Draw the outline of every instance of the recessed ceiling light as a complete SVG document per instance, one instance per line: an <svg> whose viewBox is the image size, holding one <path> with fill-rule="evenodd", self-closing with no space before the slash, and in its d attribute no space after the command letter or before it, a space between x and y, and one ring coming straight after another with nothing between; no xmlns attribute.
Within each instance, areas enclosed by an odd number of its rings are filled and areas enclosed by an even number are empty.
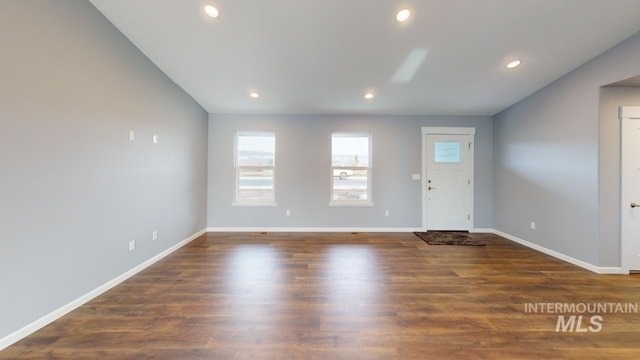
<svg viewBox="0 0 640 360"><path fill-rule="evenodd" d="M250 93L249 96L254 99L260 98L259 97L259 93L258 93L254 91Z"/></svg>
<svg viewBox="0 0 640 360"><path fill-rule="evenodd" d="M507 64L506 67L509 69L513 69L517 67L521 64L521 61L519 60L514 60Z"/></svg>
<svg viewBox="0 0 640 360"><path fill-rule="evenodd" d="M410 10L406 9L401 9L401 10L397 12L396 17L397 21L400 22L404 22L408 20L411 14Z"/></svg>
<svg viewBox="0 0 640 360"><path fill-rule="evenodd" d="M374 94L372 92L368 92L364 95L364 99L369 100L373 99L374 98Z"/></svg>
<svg viewBox="0 0 640 360"><path fill-rule="evenodd" d="M217 8L211 5L206 5L204 8L205 13L209 16L213 18L217 18L219 16L219 12Z"/></svg>

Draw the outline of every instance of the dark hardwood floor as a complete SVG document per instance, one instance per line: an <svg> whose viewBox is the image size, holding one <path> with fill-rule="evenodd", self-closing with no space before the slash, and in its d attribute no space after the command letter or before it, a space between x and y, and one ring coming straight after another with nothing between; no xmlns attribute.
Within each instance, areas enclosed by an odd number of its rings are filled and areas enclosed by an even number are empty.
<svg viewBox="0 0 640 360"><path fill-rule="evenodd" d="M322 234L318 233L208 233L122 284L0 353L1 359L384 359L640 359L640 313L598 313L603 319L591 323L593 314L553 313L540 308L538 313L524 312L527 303L591 304L596 303L640 304L640 275L598 275L531 250L494 235L472 234L488 243L486 247L428 245L411 233ZM569 328L571 315L584 315L582 322ZM559 314L563 317L568 331L556 331Z"/></svg>

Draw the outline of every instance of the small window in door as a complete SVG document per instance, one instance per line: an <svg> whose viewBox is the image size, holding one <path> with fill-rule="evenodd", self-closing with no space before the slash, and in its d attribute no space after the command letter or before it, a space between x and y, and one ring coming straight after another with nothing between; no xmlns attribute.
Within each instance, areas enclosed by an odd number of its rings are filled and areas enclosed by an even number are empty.
<svg viewBox="0 0 640 360"><path fill-rule="evenodd" d="M434 151L435 155L435 163L460 163L460 142L435 142L435 147Z"/></svg>

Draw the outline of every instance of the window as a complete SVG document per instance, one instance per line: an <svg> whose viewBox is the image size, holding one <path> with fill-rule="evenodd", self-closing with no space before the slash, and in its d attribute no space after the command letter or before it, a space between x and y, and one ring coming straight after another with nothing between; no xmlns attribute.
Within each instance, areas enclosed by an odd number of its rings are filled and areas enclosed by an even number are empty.
<svg viewBox="0 0 640 360"><path fill-rule="evenodd" d="M435 163L460 163L460 142L435 142Z"/></svg>
<svg viewBox="0 0 640 360"><path fill-rule="evenodd" d="M332 172L331 205L372 205L371 198L371 137L369 133L335 132L332 135Z"/></svg>
<svg viewBox="0 0 640 360"><path fill-rule="evenodd" d="M236 132L235 171L235 205L275 205L275 193L274 189L275 169L275 133L259 132L261 133Z"/></svg>

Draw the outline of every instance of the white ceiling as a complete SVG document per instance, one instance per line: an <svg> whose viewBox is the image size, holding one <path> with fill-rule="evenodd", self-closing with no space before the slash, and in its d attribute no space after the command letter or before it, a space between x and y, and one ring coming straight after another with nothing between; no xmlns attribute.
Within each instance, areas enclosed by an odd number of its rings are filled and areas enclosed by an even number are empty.
<svg viewBox="0 0 640 360"><path fill-rule="evenodd" d="M640 76L636 76L638 77L635 77L616 82L612 84L606 85L609 87L640 87Z"/></svg>
<svg viewBox="0 0 640 360"><path fill-rule="evenodd" d="M210 113L369 114L470 115L492 115L511 105L610 48L640 30L640 0L302 0L90 0L98 9L154 63ZM412 51L416 61L426 52L425 59L408 82L395 82L391 79ZM408 25L395 22L395 12L402 7L409 7L413 13ZM217 19L208 18L203 11L204 4L214 4L221 14ZM522 59L522 65L514 70L506 70L505 63L516 58ZM362 99L367 90L375 91L375 98L369 101ZM248 94L254 89L260 93L260 99L251 99Z"/></svg>

